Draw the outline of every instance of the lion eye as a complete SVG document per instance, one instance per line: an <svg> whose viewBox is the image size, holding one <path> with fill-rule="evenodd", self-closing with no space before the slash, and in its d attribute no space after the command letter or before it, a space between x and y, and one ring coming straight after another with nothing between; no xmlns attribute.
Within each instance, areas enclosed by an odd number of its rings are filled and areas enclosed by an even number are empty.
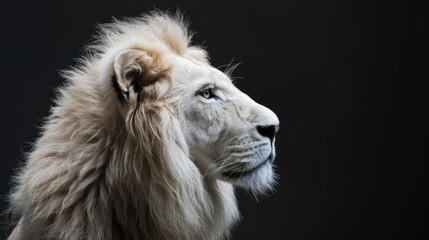
<svg viewBox="0 0 429 240"><path fill-rule="evenodd" d="M207 99L213 98L216 95L214 95L211 88L207 89L199 92L200 93L198 94Z"/></svg>

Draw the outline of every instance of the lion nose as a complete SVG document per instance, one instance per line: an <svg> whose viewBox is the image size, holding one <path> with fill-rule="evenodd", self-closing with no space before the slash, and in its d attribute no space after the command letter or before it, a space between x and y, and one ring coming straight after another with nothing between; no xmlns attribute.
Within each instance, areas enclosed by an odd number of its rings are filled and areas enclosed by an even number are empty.
<svg viewBox="0 0 429 240"><path fill-rule="evenodd" d="M270 125L268 126L257 126L257 130L262 136L267 137L269 138L272 143L277 132L279 127L278 125Z"/></svg>

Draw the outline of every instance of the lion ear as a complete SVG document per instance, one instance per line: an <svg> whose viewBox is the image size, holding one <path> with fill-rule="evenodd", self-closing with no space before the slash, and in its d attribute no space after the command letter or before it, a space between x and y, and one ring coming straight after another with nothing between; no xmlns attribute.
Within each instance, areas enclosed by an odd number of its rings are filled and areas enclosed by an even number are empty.
<svg viewBox="0 0 429 240"><path fill-rule="evenodd" d="M119 99L124 100L137 99L138 93L142 91L144 87L149 85L155 81L160 75L160 70L158 66L156 66L157 60L146 51L134 49L130 49L121 52L115 57L113 65L114 69L114 75L113 84L116 89Z"/></svg>

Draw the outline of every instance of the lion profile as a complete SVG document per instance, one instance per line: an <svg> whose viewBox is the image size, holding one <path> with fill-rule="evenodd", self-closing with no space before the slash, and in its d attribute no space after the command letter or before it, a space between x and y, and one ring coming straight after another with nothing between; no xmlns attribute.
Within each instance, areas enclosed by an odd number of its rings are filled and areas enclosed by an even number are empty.
<svg viewBox="0 0 429 240"><path fill-rule="evenodd" d="M15 179L15 185L10 196L10 210L18 223L8 239L62 239L66 240L89 239L187 239L224 239L229 237L230 230L239 217L233 186L243 187L254 193L261 193L271 188L275 179L272 166L275 155L275 137L279 123L277 116L270 110L254 101L235 87L227 74L211 66L206 51L199 47L191 45L191 35L181 13L175 15L154 11L140 17L102 25L96 40L88 49L89 54L82 58L79 66L63 72L67 83L59 89L57 98L40 136Z"/></svg>

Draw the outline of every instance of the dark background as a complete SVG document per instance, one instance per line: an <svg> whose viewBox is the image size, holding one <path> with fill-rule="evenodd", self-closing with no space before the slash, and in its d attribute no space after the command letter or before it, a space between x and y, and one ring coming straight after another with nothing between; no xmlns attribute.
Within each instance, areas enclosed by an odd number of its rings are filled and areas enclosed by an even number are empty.
<svg viewBox="0 0 429 240"><path fill-rule="evenodd" d="M38 134L43 118L47 116L54 97L54 89L63 83L57 71L73 65L94 33L96 24L110 22L112 18L132 17L151 9L181 9L192 22L191 27L195 32L194 43L206 46L215 67L230 63L244 62L235 70L235 75L244 79L238 79L237 86L257 101L276 112L282 124L277 139L277 168L280 178L276 191L256 201L248 194L239 189L238 200L243 219L233 231L234 239L409 239L415 237L428 238L428 207L427 160L428 119L424 115L429 111L426 104L428 73L428 40L422 37L428 33L427 10L421 3L406 1L325 1L307 0L285 1L103 1L1 1L1 72L1 109L0 180L1 210L5 209L4 197L10 189L10 177ZM10 231L2 227L2 233Z"/></svg>

